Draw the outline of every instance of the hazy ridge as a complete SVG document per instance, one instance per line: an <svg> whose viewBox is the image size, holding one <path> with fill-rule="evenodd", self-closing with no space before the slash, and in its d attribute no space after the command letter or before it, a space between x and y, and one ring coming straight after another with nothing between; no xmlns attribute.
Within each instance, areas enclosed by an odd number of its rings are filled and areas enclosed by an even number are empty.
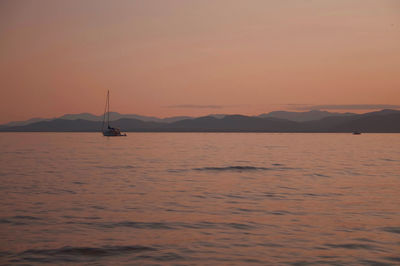
<svg viewBox="0 0 400 266"><path fill-rule="evenodd" d="M134 115L123 115L116 113L110 113L112 122L112 126L121 128L121 130L128 132L350 132L356 130L364 132L372 132L391 133L400 132L400 111L387 109L379 111L362 114L354 114L348 113L342 114L319 111L299 112L274 112L257 116L231 115L211 115L197 118L179 117L164 118L164 119ZM30 123L25 125L13 126L2 125L0 131L23 132L93 132L100 131L102 124L102 116L97 116L87 113L74 115L65 115L59 118ZM283 114L287 119L274 117L277 116L282 117ZM318 119L315 117L323 117Z"/></svg>

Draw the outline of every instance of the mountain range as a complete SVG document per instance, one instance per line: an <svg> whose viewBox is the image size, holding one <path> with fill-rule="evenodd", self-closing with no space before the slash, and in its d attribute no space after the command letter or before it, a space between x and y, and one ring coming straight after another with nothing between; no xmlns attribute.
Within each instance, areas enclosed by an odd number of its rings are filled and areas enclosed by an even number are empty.
<svg viewBox="0 0 400 266"><path fill-rule="evenodd" d="M128 114L110 113L111 125L127 132L351 132L355 130L363 132L396 133L400 133L400 111L387 109L363 114L345 113L334 113L316 110L305 112L297 112L277 111L266 114L255 116L216 114L200 117L195 117L181 116L177 117L161 118ZM80 114L67 114L57 118L49 119L44 119L36 118L25 121L11 122L0 126L0 131L17 132L91 132L100 131L102 125L103 115L98 116L88 113Z"/></svg>
<svg viewBox="0 0 400 266"><path fill-rule="evenodd" d="M71 120L75 120L80 119L90 121L102 121L104 116L105 115L96 115L89 113L80 113L78 114L66 114L59 117L53 118L32 118L28 120L10 122L6 124L0 125L0 129L3 128L8 127L23 126L31 124L36 122L47 121L51 121L56 119ZM118 120L124 118L132 119L136 119L144 121L161 122L166 122L166 123L178 121L180 120L192 118L188 116L180 116L164 118L160 118L149 116L145 116L133 114L122 114L115 112L110 112L110 121Z"/></svg>

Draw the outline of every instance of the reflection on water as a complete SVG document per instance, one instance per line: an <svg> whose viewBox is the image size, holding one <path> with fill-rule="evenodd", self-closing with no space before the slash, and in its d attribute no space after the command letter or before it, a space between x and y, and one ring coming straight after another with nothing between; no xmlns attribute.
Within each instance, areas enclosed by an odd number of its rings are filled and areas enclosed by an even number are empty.
<svg viewBox="0 0 400 266"><path fill-rule="evenodd" d="M400 264L400 134L363 134L360 138L349 134L162 133L132 133L126 138L106 138L97 133L1 133L0 138L0 261L5 263L32 264L98 263L105 264L296 264L320 264L343 265L348 264L391 265Z"/></svg>

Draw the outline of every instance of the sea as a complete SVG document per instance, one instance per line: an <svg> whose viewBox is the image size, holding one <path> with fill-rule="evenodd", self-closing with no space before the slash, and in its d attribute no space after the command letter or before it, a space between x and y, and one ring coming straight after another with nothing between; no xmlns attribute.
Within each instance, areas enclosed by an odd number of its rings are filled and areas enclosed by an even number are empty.
<svg viewBox="0 0 400 266"><path fill-rule="evenodd" d="M400 265L400 134L324 134L244 133L128 133L128 137L104 137L99 133L0 133L0 264L5 265L263 265Z"/></svg>

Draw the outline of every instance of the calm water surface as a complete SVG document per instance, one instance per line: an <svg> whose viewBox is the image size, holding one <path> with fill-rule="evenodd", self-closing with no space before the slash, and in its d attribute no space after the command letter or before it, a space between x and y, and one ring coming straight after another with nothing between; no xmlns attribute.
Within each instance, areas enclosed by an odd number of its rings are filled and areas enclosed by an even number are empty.
<svg viewBox="0 0 400 266"><path fill-rule="evenodd" d="M106 138L97 133L1 133L0 139L0 262L6 264L74 264L225 265L248 264L279 265L307 265L311 264L342 265L355 264L378 265L400 265L400 134L365 134L358 136L347 134L158 133L129 133L128 137Z"/></svg>

